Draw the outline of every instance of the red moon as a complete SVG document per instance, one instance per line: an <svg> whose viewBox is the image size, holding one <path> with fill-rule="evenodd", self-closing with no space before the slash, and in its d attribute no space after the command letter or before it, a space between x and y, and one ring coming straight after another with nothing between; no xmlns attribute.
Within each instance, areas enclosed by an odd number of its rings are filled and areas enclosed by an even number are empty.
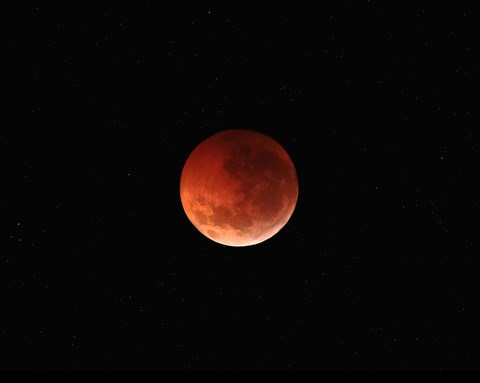
<svg viewBox="0 0 480 383"><path fill-rule="evenodd" d="M256 131L246 130L226 130L213 135L199 144L189 156L182 171L180 183L180 196L182 205L189 220L206 237L220 244L238 247L258 244L270 238L279 232L289 220L296 206L298 195L298 182L296 170L291 159L283 147L273 139Z"/></svg>

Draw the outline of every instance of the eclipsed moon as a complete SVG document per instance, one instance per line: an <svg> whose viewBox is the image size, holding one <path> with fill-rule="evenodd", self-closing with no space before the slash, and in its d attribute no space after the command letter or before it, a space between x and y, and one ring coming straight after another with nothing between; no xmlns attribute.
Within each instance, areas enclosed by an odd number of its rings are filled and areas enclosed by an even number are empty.
<svg viewBox="0 0 480 383"><path fill-rule="evenodd" d="M273 139L261 133L249 130L226 130L209 137L195 148L186 161L181 175L180 186L181 203L189 220L201 233L210 239L221 244L231 246L246 246L258 244L274 236L286 225L296 206L298 195L298 182L297 175L293 162L283 147Z"/></svg>

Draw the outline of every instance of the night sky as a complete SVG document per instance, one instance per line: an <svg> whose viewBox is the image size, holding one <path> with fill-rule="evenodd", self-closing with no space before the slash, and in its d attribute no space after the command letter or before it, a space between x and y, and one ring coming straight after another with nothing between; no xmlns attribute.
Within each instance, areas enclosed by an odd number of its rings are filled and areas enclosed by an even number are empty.
<svg viewBox="0 0 480 383"><path fill-rule="evenodd" d="M0 369L40 370L63 369L227 369L316 369L475 369L480 366L479 265L479 155L477 58L478 12L458 2L408 5L366 0L317 2L317 8L268 0L259 5L153 1L37 4L0 2L1 91L0 168ZM180 173L189 154L202 140L224 129L253 129L273 137L288 151L296 167L299 183L299 200L289 223L274 237L256 246L234 248L216 244L198 232L185 215L179 198Z"/></svg>

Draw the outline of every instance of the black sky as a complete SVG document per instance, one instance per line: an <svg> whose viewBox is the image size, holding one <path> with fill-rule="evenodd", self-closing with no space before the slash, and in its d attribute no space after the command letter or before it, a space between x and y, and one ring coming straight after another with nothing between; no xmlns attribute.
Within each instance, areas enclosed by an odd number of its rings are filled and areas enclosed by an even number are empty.
<svg viewBox="0 0 480 383"><path fill-rule="evenodd" d="M479 13L462 3L405 5L376 1L325 1L312 8L269 0L261 5L141 1L35 5L4 1L0 3L0 46L2 51L1 104L0 154L2 179L0 194L0 369L478 369L480 331L478 271L479 156L477 110L478 41L474 36ZM273 137L285 147L296 165L300 188L298 205L290 221L279 234L258 246L232 249L212 242L196 231L184 214L179 199L179 177L187 156L200 141L223 129L254 129Z"/></svg>

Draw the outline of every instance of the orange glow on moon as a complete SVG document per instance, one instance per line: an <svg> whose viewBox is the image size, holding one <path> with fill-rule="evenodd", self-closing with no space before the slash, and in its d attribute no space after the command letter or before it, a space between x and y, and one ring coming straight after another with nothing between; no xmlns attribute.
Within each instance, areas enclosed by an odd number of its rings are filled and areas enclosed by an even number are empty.
<svg viewBox="0 0 480 383"><path fill-rule="evenodd" d="M197 146L189 156L182 171L180 183L180 192L181 202L187 216L193 225L204 235L214 241L227 246L246 246L258 244L270 238L279 232L289 220L296 206L298 195L298 183L296 171L292 161L281 145L266 135L250 130L225 130L208 138Z"/></svg>

